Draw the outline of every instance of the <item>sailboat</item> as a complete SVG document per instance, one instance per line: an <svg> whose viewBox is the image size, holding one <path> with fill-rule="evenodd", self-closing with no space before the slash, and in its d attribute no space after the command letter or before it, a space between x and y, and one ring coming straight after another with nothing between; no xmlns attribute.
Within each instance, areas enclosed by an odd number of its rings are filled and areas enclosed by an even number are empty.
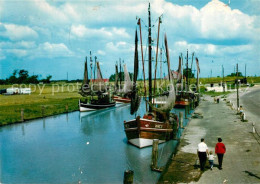
<svg viewBox="0 0 260 184"><path fill-rule="evenodd" d="M108 91L103 79L100 67L99 62L95 62L95 64L97 71L97 79L95 80L90 79L92 83L90 88L88 84L88 87L86 91L83 90L87 87L86 83L90 84L89 83L89 82L87 72L88 74L87 66L87 58L85 64L84 78L80 93L86 99L80 99L79 102L79 108L80 112L92 111L113 107L117 104L115 102L112 98L109 91ZM91 67L92 65L92 58L90 57ZM89 97L91 98L89 100L88 96ZM92 76L92 72L91 70L91 74ZM88 82L84 82L87 81L88 81Z"/></svg>
<svg viewBox="0 0 260 184"><path fill-rule="evenodd" d="M124 121L124 128L128 142L140 148L146 147L152 145L153 139L159 139L159 144L173 139L175 134L174 129L178 121L178 119L176 115L170 112L174 105L175 101L175 90L173 85L170 85L170 89L168 95L165 99L167 103L157 107L152 104L152 64L151 41L151 29L150 6L149 2L148 15L149 19L148 37L149 47L148 52L149 60L149 100L149 110L142 118L138 115L134 120ZM131 104L131 115L137 111L139 104L139 102L136 85L135 87L137 76L138 70L138 66L137 35L137 30L135 36L135 52L134 75L134 82L132 99ZM165 35L166 54L168 65L169 78L170 84L173 80L170 70L170 64L167 39ZM140 20L137 22L140 23Z"/></svg>
<svg viewBox="0 0 260 184"><path fill-rule="evenodd" d="M124 66L124 85L123 89L118 89L118 83L117 85L118 79L118 69L116 64L116 71L115 88L115 92L114 97L113 97L117 104L118 103L130 103L131 101L131 94L133 86L132 82L131 82L129 74L125 63Z"/></svg>

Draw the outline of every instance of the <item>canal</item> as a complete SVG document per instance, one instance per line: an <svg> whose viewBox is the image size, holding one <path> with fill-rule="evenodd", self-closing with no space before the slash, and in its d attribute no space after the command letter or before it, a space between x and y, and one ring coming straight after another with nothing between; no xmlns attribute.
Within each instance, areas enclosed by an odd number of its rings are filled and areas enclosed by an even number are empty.
<svg viewBox="0 0 260 184"><path fill-rule="evenodd" d="M160 175L158 172L152 172L150 168L152 147L140 149L128 144L124 131L123 121L132 119L136 116L130 114L130 105L122 105L114 108L102 110L96 112L86 113L75 112L29 121L25 123L5 126L0 128L0 175L1 183L77 183L80 181L82 183L122 183L125 169L130 169L134 171L134 183L156 183ZM177 140L173 140L159 145L159 166L164 166L171 155L177 144ZM181 109L173 109L177 113ZM138 114L143 115L143 112L139 111ZM143 104L140 109L145 109ZM186 119L183 124L186 125L187 121ZM182 130L179 130L179 137L180 135Z"/></svg>

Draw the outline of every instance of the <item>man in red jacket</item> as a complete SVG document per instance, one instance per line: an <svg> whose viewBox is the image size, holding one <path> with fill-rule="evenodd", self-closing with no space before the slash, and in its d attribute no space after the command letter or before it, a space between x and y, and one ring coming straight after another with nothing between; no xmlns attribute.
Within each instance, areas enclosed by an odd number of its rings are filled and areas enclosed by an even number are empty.
<svg viewBox="0 0 260 184"><path fill-rule="evenodd" d="M222 139L220 138L218 138L218 142L215 147L215 153L216 153L218 157L219 169L222 170L222 167L223 157L226 151L226 147L225 146L222 142Z"/></svg>

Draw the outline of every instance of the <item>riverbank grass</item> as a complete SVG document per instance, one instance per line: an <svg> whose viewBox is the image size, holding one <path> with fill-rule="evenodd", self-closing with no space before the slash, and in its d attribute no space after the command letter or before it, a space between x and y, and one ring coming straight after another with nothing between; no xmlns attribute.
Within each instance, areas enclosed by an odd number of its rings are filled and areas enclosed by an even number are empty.
<svg viewBox="0 0 260 184"><path fill-rule="evenodd" d="M32 94L28 95L10 95L6 96L4 95L0 95L0 125L4 125L19 122L21 122L21 109L24 109L24 120L28 120L38 118L40 118L44 116L48 116L55 115L67 112L78 110L78 102L81 97L78 93L78 89L75 87L74 89L66 87L69 84L62 84L64 88L57 90L57 84L54 89L52 85L45 85L44 88L34 88L36 89Z"/></svg>

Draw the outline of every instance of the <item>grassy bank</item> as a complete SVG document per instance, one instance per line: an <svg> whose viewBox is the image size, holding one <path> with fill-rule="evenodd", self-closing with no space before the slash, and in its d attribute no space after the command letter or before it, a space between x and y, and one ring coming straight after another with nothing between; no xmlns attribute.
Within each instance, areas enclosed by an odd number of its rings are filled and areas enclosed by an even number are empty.
<svg viewBox="0 0 260 184"><path fill-rule="evenodd" d="M78 101L81 96L78 93L76 85L74 84L58 83L60 84L48 85L39 85L31 88L33 92L29 95L12 95L8 96L0 95L0 125L4 125L22 121L21 120L21 109L24 109L24 119L27 120L43 117L41 116L47 116L59 114L72 111L78 110ZM2 88L10 87L8 86L0 86L0 90ZM75 85L74 90L72 85Z"/></svg>

